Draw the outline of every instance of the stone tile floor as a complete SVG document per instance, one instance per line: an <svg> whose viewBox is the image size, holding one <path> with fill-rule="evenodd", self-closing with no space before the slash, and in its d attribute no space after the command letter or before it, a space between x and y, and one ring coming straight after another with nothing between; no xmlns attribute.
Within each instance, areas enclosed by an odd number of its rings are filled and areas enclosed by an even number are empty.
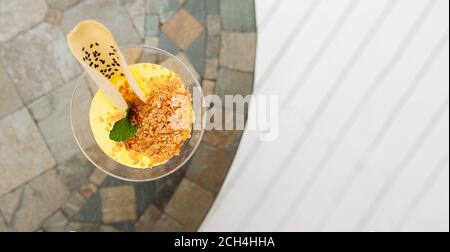
<svg viewBox="0 0 450 252"><path fill-rule="evenodd" d="M144 43L164 49L180 57L191 66L203 85L205 94L250 94L252 89L256 44L256 30L253 0L66 0L0 0L0 129L0 231L101 231L105 232L124 231L192 231L198 228L217 194L231 164L239 143L242 132L211 131L206 133L202 144L194 157L187 165L171 176L154 182L142 183L123 182L108 176L93 166L80 152L72 136L69 119L69 105L75 79L81 74L81 69L71 55L65 43L65 36L79 20L89 18L96 19L109 27L115 35L120 45Z"/></svg>

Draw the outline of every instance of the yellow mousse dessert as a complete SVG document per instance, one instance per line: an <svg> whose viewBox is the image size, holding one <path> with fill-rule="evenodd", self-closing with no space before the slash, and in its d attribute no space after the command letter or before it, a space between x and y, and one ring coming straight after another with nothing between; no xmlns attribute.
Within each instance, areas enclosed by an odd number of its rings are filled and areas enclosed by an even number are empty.
<svg viewBox="0 0 450 252"><path fill-rule="evenodd" d="M129 88L126 79L121 76L114 77L112 82L121 92L128 104L132 104L129 111L131 123L138 126L137 130L133 137L126 141L116 142L110 139L110 133L115 122L126 116L126 111L120 110L112 104L102 91L98 91L92 100L90 112L90 125L96 141L100 147L107 155L123 165L138 168L147 168L165 163L175 155L179 154L180 149L185 140L189 138L193 119L190 95L179 77L173 72L163 67L152 64L138 64L129 66L132 74L147 98L145 103L139 100Z"/></svg>
<svg viewBox="0 0 450 252"><path fill-rule="evenodd" d="M97 143L104 153L117 162L126 166L136 168L149 168L163 164L179 153L183 144L190 136L193 120L193 115L191 95L179 76L171 70L158 65L147 63L137 64L128 66L116 44L112 35L108 29L95 21L88 20L80 23L68 36L69 47L73 54L99 87L91 103L89 115L91 129Z"/></svg>

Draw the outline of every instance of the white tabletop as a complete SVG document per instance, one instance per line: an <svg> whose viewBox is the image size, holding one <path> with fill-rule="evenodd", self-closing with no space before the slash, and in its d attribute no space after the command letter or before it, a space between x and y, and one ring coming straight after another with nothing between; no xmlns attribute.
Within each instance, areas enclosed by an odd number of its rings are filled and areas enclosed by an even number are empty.
<svg viewBox="0 0 450 252"><path fill-rule="evenodd" d="M426 231L449 231L449 43L448 38L449 0L256 0L258 35L255 93L280 95L280 137L274 142L259 142L255 132L246 131L229 174L219 195L201 228L202 231Z"/></svg>

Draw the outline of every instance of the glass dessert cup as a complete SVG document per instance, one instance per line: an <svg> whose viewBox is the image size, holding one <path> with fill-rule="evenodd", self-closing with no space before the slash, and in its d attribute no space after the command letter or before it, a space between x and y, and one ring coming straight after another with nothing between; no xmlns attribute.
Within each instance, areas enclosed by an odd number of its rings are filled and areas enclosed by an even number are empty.
<svg viewBox="0 0 450 252"><path fill-rule="evenodd" d="M83 73L76 82L72 97L70 109L70 117L72 130L76 141L79 147L88 160L101 170L109 175L122 180L136 182L150 181L162 178L176 171L184 165L192 157L199 145L202 139L204 131L204 125L202 121L205 111L201 106L194 106L194 123L192 126L191 135L184 143L181 148L179 155L173 157L164 164L145 169L128 167L117 162L104 153L96 143L94 136L90 127L89 115L92 98L98 90L97 86L86 73ZM163 50L144 45L120 47L120 49L129 65L140 63L150 63L163 65L178 74L191 94L192 98L202 99L196 104L203 104L204 100L201 87L197 79L189 67L176 57L169 53ZM194 128L194 124L199 125Z"/></svg>

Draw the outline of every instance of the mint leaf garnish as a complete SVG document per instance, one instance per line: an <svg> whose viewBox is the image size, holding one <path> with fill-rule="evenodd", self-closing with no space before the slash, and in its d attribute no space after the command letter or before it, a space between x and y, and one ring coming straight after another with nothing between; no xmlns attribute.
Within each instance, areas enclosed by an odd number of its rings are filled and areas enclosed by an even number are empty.
<svg viewBox="0 0 450 252"><path fill-rule="evenodd" d="M110 132L109 137L112 140L118 142L123 142L128 140L132 138L136 132L138 128L138 125L132 125L131 121L130 121L129 117L131 106L127 109L127 113L126 117L116 122Z"/></svg>

